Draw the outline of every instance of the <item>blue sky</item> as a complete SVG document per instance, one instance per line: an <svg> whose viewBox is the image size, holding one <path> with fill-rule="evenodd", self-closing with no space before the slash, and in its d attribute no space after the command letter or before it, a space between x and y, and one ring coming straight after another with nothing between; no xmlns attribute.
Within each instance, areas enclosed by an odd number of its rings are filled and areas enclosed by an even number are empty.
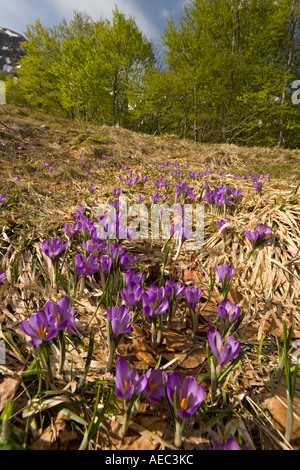
<svg viewBox="0 0 300 470"><path fill-rule="evenodd" d="M112 11L117 4L119 10L129 16L134 17L137 24L150 41L158 42L166 24L166 19L172 15L175 21L183 11L183 7L189 0L86 0L0 0L0 27L9 28L19 33L24 34L27 24L33 24L38 17L44 26L50 27L59 23L64 18L68 21L73 17L73 10L85 12L95 20L102 17L110 19Z"/></svg>

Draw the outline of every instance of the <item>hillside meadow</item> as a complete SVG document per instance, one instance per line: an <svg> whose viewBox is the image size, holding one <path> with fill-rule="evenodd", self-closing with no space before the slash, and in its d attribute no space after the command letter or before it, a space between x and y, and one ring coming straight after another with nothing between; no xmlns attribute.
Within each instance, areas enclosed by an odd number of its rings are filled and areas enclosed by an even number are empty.
<svg viewBox="0 0 300 470"><path fill-rule="evenodd" d="M229 144L203 144L171 135L152 136L133 132L120 127L98 126L51 117L28 109L10 105L0 105L0 120L0 449L39 450L211 450L224 447L257 450L300 450L300 387L298 369L300 330L300 200L300 151L274 147L241 147ZM130 229L126 238L104 238L99 235L100 226L106 234L112 233L111 219L98 208L108 203L118 216L119 200L123 195L130 205L140 203L149 215L159 204L202 207L204 242L194 250L188 249L189 234L184 225L184 212L172 218L167 239L134 238ZM118 217L117 229L123 223Z"/></svg>

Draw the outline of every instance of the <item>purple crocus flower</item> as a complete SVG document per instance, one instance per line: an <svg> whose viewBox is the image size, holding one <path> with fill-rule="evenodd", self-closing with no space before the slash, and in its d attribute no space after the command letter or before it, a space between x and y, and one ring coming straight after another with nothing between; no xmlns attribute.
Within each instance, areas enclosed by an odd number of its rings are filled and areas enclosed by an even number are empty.
<svg viewBox="0 0 300 470"><path fill-rule="evenodd" d="M114 206L113 207L118 211L119 210L120 202L117 198L116 200L110 199L110 204Z"/></svg>
<svg viewBox="0 0 300 470"><path fill-rule="evenodd" d="M194 234L192 230L189 230L190 227L185 225L185 221L184 220L182 221L183 225L181 225L181 222L180 222L174 226L174 230L178 235L179 238L182 244L185 240L187 240L193 238Z"/></svg>
<svg viewBox="0 0 300 470"><path fill-rule="evenodd" d="M108 276L109 273L111 268L112 264L113 261L111 256L107 256L101 255L100 257L100 261L101 267L106 276Z"/></svg>
<svg viewBox="0 0 300 470"><path fill-rule="evenodd" d="M143 392L142 397L151 403L154 404L158 403L165 395L165 385L168 379L167 373L159 369L149 369L146 374L147 380L147 386Z"/></svg>
<svg viewBox="0 0 300 470"><path fill-rule="evenodd" d="M148 292L143 292L143 312L146 317L153 319L161 315L168 310L169 306L169 301L167 300L163 301L160 294L161 292L160 288L156 293L155 290L149 289Z"/></svg>
<svg viewBox="0 0 300 470"><path fill-rule="evenodd" d="M151 198L152 202L155 204L157 203L159 198L160 198L160 194L158 193L154 193L154 194Z"/></svg>
<svg viewBox="0 0 300 470"><path fill-rule="evenodd" d="M241 190L237 190L234 188L232 189L231 190L231 195L236 199L236 203L240 197L242 193L242 191Z"/></svg>
<svg viewBox="0 0 300 470"><path fill-rule="evenodd" d="M262 188L263 184L264 183L260 182L256 181L258 182L253 182L252 184L256 192L256 193L260 193Z"/></svg>
<svg viewBox="0 0 300 470"><path fill-rule="evenodd" d="M79 337L78 331L77 331L74 318L74 308L70 306L70 298L67 296L63 296L56 305L53 301L47 301L45 308L45 312L50 321L51 317L56 318L57 324L57 330L64 330L66 329L76 336Z"/></svg>
<svg viewBox="0 0 300 470"><path fill-rule="evenodd" d="M69 223L65 223L64 229L69 239L72 239L75 233L77 232L78 228L78 223L76 222L73 224Z"/></svg>
<svg viewBox="0 0 300 470"><path fill-rule="evenodd" d="M179 281L177 282L175 282L174 278L172 278L166 282L165 287L165 294L170 303L173 295L173 298L175 298L181 294L184 294L185 290L185 286L180 283Z"/></svg>
<svg viewBox="0 0 300 470"><path fill-rule="evenodd" d="M253 247L255 246L259 239L260 239L267 235L272 233L272 228L261 223L259 223L256 231L250 231L246 230L245 233L245 237L249 240Z"/></svg>
<svg viewBox="0 0 300 470"><path fill-rule="evenodd" d="M115 392L118 397L128 400L133 396L134 392L138 394L142 393L145 389L147 385L148 380L145 374L139 377L138 373L134 370L130 370L128 361L121 357L116 364L115 387Z"/></svg>
<svg viewBox="0 0 300 470"><path fill-rule="evenodd" d="M107 317L110 322L114 341L115 341L122 335L130 331L131 327L131 323L130 323L132 315L128 311L127 307L124 304L119 307L113 307L112 310L109 307L107 310Z"/></svg>
<svg viewBox="0 0 300 470"><path fill-rule="evenodd" d="M109 246L109 250L110 254L114 260L116 260L118 256L119 258L123 256L125 251L123 247L118 246L117 244L114 244Z"/></svg>
<svg viewBox="0 0 300 470"><path fill-rule="evenodd" d="M72 214L73 217L78 218L79 218L79 217L84 215L85 210L83 205L80 205L76 210L74 214Z"/></svg>
<svg viewBox="0 0 300 470"><path fill-rule="evenodd" d="M197 305L201 297L202 291L202 289L200 288L198 289L194 286L190 286L192 287L185 287L184 294L190 307L193 312L195 312L196 308Z"/></svg>
<svg viewBox="0 0 300 470"><path fill-rule="evenodd" d="M0 271L0 283L3 281L6 276L6 274L5 273L1 273Z"/></svg>
<svg viewBox="0 0 300 470"><path fill-rule="evenodd" d="M4 202L7 196L5 195L1 195L0 193L0 204Z"/></svg>
<svg viewBox="0 0 300 470"><path fill-rule="evenodd" d="M137 201L139 204L143 203L145 200L145 198L141 196L138 196Z"/></svg>
<svg viewBox="0 0 300 470"><path fill-rule="evenodd" d="M126 272L124 277L126 286L128 287L131 284L139 284L142 282L143 282L145 276L140 272L138 272L136 273L134 268L129 268Z"/></svg>
<svg viewBox="0 0 300 470"><path fill-rule="evenodd" d="M143 287L138 284L130 283L127 288L123 288L120 292L120 295L127 305L128 305L135 311L136 308L141 298L143 291Z"/></svg>
<svg viewBox="0 0 300 470"><path fill-rule="evenodd" d="M225 443L225 445L223 445L220 443L219 442L214 445L212 450L232 450L230 451L237 450L241 450L240 446L239 445L234 438L228 438ZM249 446L245 445L243 449L244 450L249 450Z"/></svg>
<svg viewBox="0 0 300 470"><path fill-rule="evenodd" d="M120 196L120 195L122 192L123 191L119 188L115 188L113 191L113 192L116 197Z"/></svg>
<svg viewBox="0 0 300 470"><path fill-rule="evenodd" d="M163 300L165 296L165 288L163 287L158 288L156 284L152 284L149 288L147 292L147 295L149 299L149 301L155 304L156 302L161 303Z"/></svg>
<svg viewBox="0 0 300 470"><path fill-rule="evenodd" d="M32 338L29 342L34 346L38 346L44 341L49 341L56 335L57 331L57 322L56 318L52 317L48 317L44 310L39 310L36 314L32 314L29 319L29 324L24 320L21 322L20 327L24 333Z"/></svg>
<svg viewBox="0 0 300 470"><path fill-rule="evenodd" d="M93 184L91 184L88 186L91 192L93 192L95 189L95 185Z"/></svg>
<svg viewBox="0 0 300 470"><path fill-rule="evenodd" d="M201 405L204 399L205 394L205 390L202 386L198 386L195 379L191 376L187 376L184 380L179 372L175 372L170 375L167 382L166 387L167 396L169 401L173 407L175 406L174 399L174 394L176 397L177 406L174 410L177 414L180 419L185 420L190 418L198 409Z"/></svg>
<svg viewBox="0 0 300 470"><path fill-rule="evenodd" d="M225 299L219 304L218 308L218 312L223 322L225 323L227 318L228 318L228 326L230 326L237 320L240 315L241 311L241 308L235 304L231 304L231 302L227 299Z"/></svg>
<svg viewBox="0 0 300 470"><path fill-rule="evenodd" d="M125 270L127 267L135 261L137 257L129 253L128 253L121 256L120 257L119 262L121 271Z"/></svg>
<svg viewBox="0 0 300 470"><path fill-rule="evenodd" d="M226 264L222 266L215 266L215 270L221 282L221 283L223 287L225 283L228 284L228 282L230 279L235 269L234 267L230 267L230 266Z"/></svg>
<svg viewBox="0 0 300 470"><path fill-rule="evenodd" d="M217 225L220 230L225 224L229 224L230 222L230 220L219 220L221 221L217 221ZM223 236L225 235L225 231L227 228L226 226L222 231Z"/></svg>
<svg viewBox="0 0 300 470"><path fill-rule="evenodd" d="M68 242L67 241L64 245L61 240L53 237L50 242L47 240L43 241L42 246L42 250L52 261L54 263L56 258L65 250L68 244Z"/></svg>
<svg viewBox="0 0 300 470"><path fill-rule="evenodd" d="M210 348L215 357L217 361L217 365L223 367L229 362L233 360L238 354L241 348L241 342L236 342L233 336L228 337L226 341L225 345L223 345L223 341L220 333L214 328L210 327L207 334Z"/></svg>
<svg viewBox="0 0 300 470"><path fill-rule="evenodd" d="M272 231L271 227L267 226L263 225L265 224L259 223L258 222L257 230L261 235L262 236L266 236L264 235L271 234L272 232Z"/></svg>
<svg viewBox="0 0 300 470"><path fill-rule="evenodd" d="M96 256L88 256L85 261L83 257L83 256L84 255L80 254L75 257L74 263L75 261L75 267L78 278L96 273L99 269L99 266L98 261Z"/></svg>
<svg viewBox="0 0 300 470"><path fill-rule="evenodd" d="M250 242L252 246L255 246L257 242L261 237L260 233L257 231L250 231L246 230L245 232L245 236Z"/></svg>
<svg viewBox="0 0 300 470"><path fill-rule="evenodd" d="M82 244L85 251L89 254L99 250L101 246L100 245L100 241L97 239L93 239L93 238L88 240L85 242L84 240Z"/></svg>

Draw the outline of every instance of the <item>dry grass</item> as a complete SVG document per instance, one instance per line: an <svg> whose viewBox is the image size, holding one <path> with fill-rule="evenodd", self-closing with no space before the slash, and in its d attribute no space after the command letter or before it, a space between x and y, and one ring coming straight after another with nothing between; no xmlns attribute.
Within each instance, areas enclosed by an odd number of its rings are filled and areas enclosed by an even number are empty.
<svg viewBox="0 0 300 470"><path fill-rule="evenodd" d="M0 194L8 194L0 214L0 272L6 272L6 279L0 286L0 336L7 344L7 361L0 368L1 411L9 400L14 400L16 406L11 421L25 448L40 449L65 449L78 448L82 438L72 419L63 413L67 407L89 423L98 380L105 380L103 395L114 382L113 374L104 372L107 347L105 308L102 304L91 324L95 337L94 350L86 388L79 392L76 388L85 366L89 332L89 324L103 290L98 278L93 277L86 280L83 298L76 305L76 323L82 336L81 340L70 343L66 361L65 380L57 376L41 403L33 400L35 381L25 380L24 372L32 361L31 350L19 326L21 321L45 306L48 300L58 301L64 292L52 289L47 260L40 249L42 241L53 236L64 238L64 223L73 220L71 213L82 203L93 218L99 204L113 197L112 189L120 186L131 201L135 201L138 194L144 195L148 204L156 189L154 182L162 172L171 181L169 170L151 164L179 162L188 178L188 171L203 171L206 166L227 174L225 178L215 174L210 179L212 188L221 182L242 190L242 196L236 208L223 215L205 209L205 243L201 249L193 253L183 250L178 260L174 261L174 245L165 273L202 287L204 300L208 292L209 276L215 265L228 263L236 268L230 298L247 312L238 333L243 345L252 347L224 384L229 405L224 416L209 401L209 392L206 399L208 410L206 415L193 418L186 429L184 449L211 449L215 441L222 441L227 433L235 431L251 449L300 449L300 423L297 410L300 398L300 385L297 380L295 404L294 429L291 443L284 441L285 407L284 377L276 377L278 362L275 334L282 340L282 322L296 320L295 338L299 338L300 297L300 203L297 188L300 178L300 150L242 148L232 145L207 145L181 140L174 136L145 136L125 130L66 122L21 109L3 105L0 109L0 140L7 143L0 159ZM175 370L200 379L207 369L205 350L207 328L216 318L219 294L217 288L203 314L195 340L190 339L190 321L182 302L171 329L164 329L164 344L154 353L149 344L149 329L137 323L130 335L119 345L118 354L126 357L137 370L142 371L144 363L153 368L161 354L163 366L169 371ZM167 409L162 405L156 408L142 407L124 441L120 441L121 404L115 400L109 415L90 444L90 449L173 449L173 431ZM155 244L127 241L123 245L137 256L136 268L145 265L148 285L159 279L163 256L160 243ZM254 259L244 235L245 230L255 230L259 221L271 226L274 232L257 250ZM254 193L251 180L239 180L232 175L272 173L272 168L276 169L274 178L265 181L262 198ZM128 174L122 167L126 162L136 174L149 177L149 181L129 187L118 176ZM215 222L222 218L230 220L226 246ZM200 194L203 180L191 180L191 186ZM51 351L53 363L58 362L58 351L54 344ZM258 346L263 338L263 359L258 357ZM45 161L56 168L52 173L42 165ZM93 193L87 188L91 182L97 187ZM174 186L170 185L170 199L173 203ZM62 274L67 279L68 273L66 263ZM113 160L102 159L102 155L114 156ZM209 381L205 378L203 382L208 392ZM81 156L87 164L81 165Z"/></svg>

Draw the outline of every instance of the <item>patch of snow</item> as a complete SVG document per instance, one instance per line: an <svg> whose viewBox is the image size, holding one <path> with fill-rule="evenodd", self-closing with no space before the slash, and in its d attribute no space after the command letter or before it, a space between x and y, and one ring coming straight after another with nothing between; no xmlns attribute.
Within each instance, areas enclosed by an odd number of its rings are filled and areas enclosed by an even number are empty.
<svg viewBox="0 0 300 470"><path fill-rule="evenodd" d="M10 58L9 57L5 57L7 65L8 64L12 63L11 62Z"/></svg>
<svg viewBox="0 0 300 470"><path fill-rule="evenodd" d="M2 46L2 50L7 50L9 48L6 46Z"/></svg>
<svg viewBox="0 0 300 470"><path fill-rule="evenodd" d="M6 34L7 34L12 37L19 37L19 35L15 33L13 33L13 32L9 30L5 30Z"/></svg>
<svg viewBox="0 0 300 470"><path fill-rule="evenodd" d="M2 70L5 72L9 72L8 73L14 68L12 66L5 64L4 65Z"/></svg>

